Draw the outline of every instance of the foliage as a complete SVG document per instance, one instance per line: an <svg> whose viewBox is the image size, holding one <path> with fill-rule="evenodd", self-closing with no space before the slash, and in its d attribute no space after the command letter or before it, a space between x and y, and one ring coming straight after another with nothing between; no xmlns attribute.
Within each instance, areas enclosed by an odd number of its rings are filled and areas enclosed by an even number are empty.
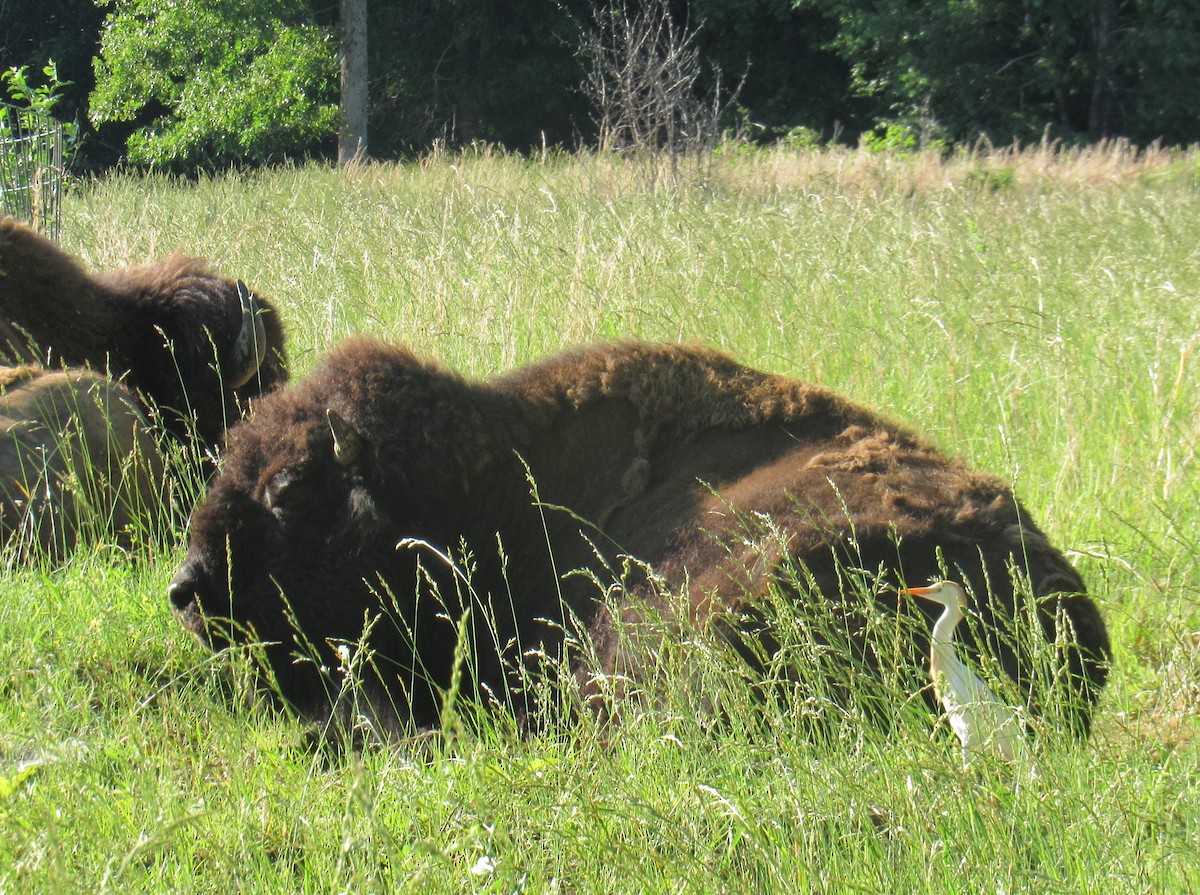
<svg viewBox="0 0 1200 895"><path fill-rule="evenodd" d="M42 69L43 84L32 82L28 66L15 67L0 73L0 85L14 104L0 104L0 214L12 214L57 239L61 220L61 193L65 164L64 153L74 151L78 141L78 125L74 122L61 122L52 115L70 82L60 80L55 62L51 59Z"/></svg>
<svg viewBox="0 0 1200 895"><path fill-rule="evenodd" d="M829 139L856 142L861 134L899 125L923 136L969 143L985 133L995 144L1038 141L1045 133L1070 139L1122 135L1140 142L1186 143L1200 138L1200 115L1192 95L1200 77L1200 25L1188 0L1102 0L1090 5L1061 0L983 0L968 3L826 0L694 0L669 4L677 12L690 5L697 49L706 71L723 71L742 85L737 100L746 109L748 129L760 140L802 125ZM335 5L310 6L298 0L168 4L151 0L117 0L101 30L97 6L78 10L71 0L7 0L0 9L0 56L18 65L54 57L74 83L64 91L64 108L103 128L104 140L86 140L85 153L93 164L108 164L125 152L126 137L137 131L132 158L179 166L322 153L332 148ZM576 56L579 23L591 20L591 0L499 5L475 0L425 0L419 3L372 4L369 11L372 151L384 157L440 144L458 147L482 140L518 149L592 142L595 138ZM275 35L287 32L300 49L294 67L268 56ZM100 41L99 84L86 107L93 88L91 56ZM279 127L263 125L263 109L279 108ZM246 80L251 64L265 68L259 85ZM707 73L698 82L702 92L715 86Z"/></svg>
<svg viewBox="0 0 1200 895"><path fill-rule="evenodd" d="M902 153L911 152L925 148L933 148L928 144L922 146L921 136L914 128L900 124L890 124L871 131L864 132L860 137L860 146L870 152Z"/></svg>
<svg viewBox="0 0 1200 895"><path fill-rule="evenodd" d="M41 73L45 80L40 84L30 83L29 66L15 67L0 73L0 78L13 102L40 114L55 116L55 109L63 99L65 89L71 85L71 81L60 80L56 63L51 58L42 69ZM68 148L74 146L79 134L79 127L77 122L62 122L64 142Z"/></svg>
<svg viewBox="0 0 1200 895"><path fill-rule="evenodd" d="M28 67L33 75L30 80L40 80L39 72L47 59L53 60L62 86L60 102L56 105L54 115L62 121L78 123L77 158L72 161L77 165L81 157L105 153L109 149L90 139L91 129L87 117L87 98L94 86L92 65L104 12L93 0L1 0L0 5L0 69Z"/></svg>
<svg viewBox="0 0 1200 895"><path fill-rule="evenodd" d="M335 137L337 124L335 47L331 30L308 21L300 0L259 0L252 2L185 0L119 0L105 21L96 66L97 87L91 98L90 116L94 124L129 121L139 125L127 140L128 159L136 164L188 168L236 159L252 162L264 162L307 153Z"/></svg>
<svg viewBox="0 0 1200 895"><path fill-rule="evenodd" d="M852 137L871 124L868 104L850 91L850 65L828 46L837 32L837 21L819 9L790 0L690 0L691 15L697 29L696 43L707 65L741 84L737 99L747 112L750 126L744 129L762 143L794 127L807 127L827 140L839 138L844 132Z"/></svg>
<svg viewBox="0 0 1200 895"><path fill-rule="evenodd" d="M559 0L502 4L472 0L426 0L413 3L372 3L369 12L370 67L372 74L372 146L393 152L424 151L434 144L459 148L477 142L494 143L522 151L569 144L590 133L586 102L579 89L583 74L573 52L576 21L588 18L591 0Z"/></svg>
<svg viewBox="0 0 1200 895"><path fill-rule="evenodd" d="M923 146L932 138L968 146L985 134L995 146L1057 137L1073 141L1123 136L1145 146L1158 138L1174 146L1200 140L1200 110L1193 98L1200 75L1200 23L1191 0L973 0L964 3L929 0L669 0L675 14L689 8L704 73L697 84L702 94L715 86L713 71L739 83L747 133L762 143L794 127L808 127L826 141L856 143L867 131L884 135L891 126L909 129ZM6 68L56 59L64 78L63 117L80 119L84 162L102 168L123 158L184 168L333 153L336 4L308 4L304 0L184 1L116 0L107 8L78 0L1 0L0 60ZM480 141L520 150L596 143L577 52L580 25L592 19L593 0L498 4L481 0L425 0L409 3L372 3L368 12L371 153L386 158L439 145L459 147ZM270 50L280 35L294 58Z"/></svg>
<svg viewBox="0 0 1200 895"><path fill-rule="evenodd" d="M1116 103L1125 111L1126 121L1136 124L1136 128L1127 128L1128 136L1145 141L1160 138L1170 143L1192 143L1200 141L1200 106L1196 101L1196 85L1200 83L1200 20L1194 4L1177 0L1136 0L1121 7L1131 7L1134 13L1125 15L1117 50L1122 81L1116 85Z"/></svg>
<svg viewBox="0 0 1200 895"><path fill-rule="evenodd" d="M35 113L56 118L61 126L64 153L71 154L77 147L80 134L79 121L61 121L55 111L65 97L67 88L73 85L71 81L60 79L57 63L51 58L41 70L43 81L39 84L31 80L29 66L14 67L0 73L0 79L13 103ZM0 128L5 123L0 120Z"/></svg>
<svg viewBox="0 0 1200 895"><path fill-rule="evenodd" d="M979 0L947 3L942 0L796 0L797 6L821 12L837 22L836 33L826 44L850 65L850 87L856 94L873 102L876 123L927 130L932 122L952 140L974 140L982 133L997 143L1038 140L1048 127L1061 136L1085 135L1093 139L1119 134L1146 141L1161 137L1174 141L1195 139L1200 118L1184 97L1200 78L1200 27L1189 0L1104 0L1086 5L1067 0Z"/></svg>

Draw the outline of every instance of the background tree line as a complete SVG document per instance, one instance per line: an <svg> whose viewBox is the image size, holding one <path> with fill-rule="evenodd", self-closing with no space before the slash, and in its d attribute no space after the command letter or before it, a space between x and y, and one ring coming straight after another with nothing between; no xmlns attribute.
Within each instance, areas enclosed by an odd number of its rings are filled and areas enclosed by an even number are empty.
<svg viewBox="0 0 1200 895"><path fill-rule="evenodd" d="M887 145L1054 139L1088 141L1119 136L1138 142L1190 143L1200 140L1200 10L1193 0L693 0L616 0L617 15L646 3L665 9L690 40L699 62L694 91L728 90L721 126L756 140L871 142ZM29 66L32 80L52 58L64 83L56 113L82 122L81 162L96 168L122 161L182 170L310 156L333 157L337 136L339 3L329 0L0 0L0 66ZM368 8L370 153L380 158L485 140L516 150L595 144L600 118L587 86L585 45L613 7L584 0L424 0L404 3L373 2Z"/></svg>

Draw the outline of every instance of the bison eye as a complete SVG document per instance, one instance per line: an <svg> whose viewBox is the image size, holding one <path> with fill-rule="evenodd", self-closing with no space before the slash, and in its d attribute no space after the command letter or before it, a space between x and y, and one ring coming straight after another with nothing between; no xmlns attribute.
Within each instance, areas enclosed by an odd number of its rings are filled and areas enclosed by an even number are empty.
<svg viewBox="0 0 1200 895"><path fill-rule="evenodd" d="M285 469L272 477L266 484L263 494L263 500L267 508L275 512L283 511L289 503L294 500L299 480L299 476L295 470Z"/></svg>

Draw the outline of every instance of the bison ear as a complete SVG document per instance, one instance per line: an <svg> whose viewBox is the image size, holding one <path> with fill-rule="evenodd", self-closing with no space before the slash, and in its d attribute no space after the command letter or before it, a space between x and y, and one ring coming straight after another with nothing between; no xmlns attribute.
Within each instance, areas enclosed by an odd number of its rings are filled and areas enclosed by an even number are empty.
<svg viewBox="0 0 1200 895"><path fill-rule="evenodd" d="M363 439L361 434L332 408L326 410L327 419L333 438L333 449L335 460L341 465L349 465L355 462L361 451L363 444Z"/></svg>

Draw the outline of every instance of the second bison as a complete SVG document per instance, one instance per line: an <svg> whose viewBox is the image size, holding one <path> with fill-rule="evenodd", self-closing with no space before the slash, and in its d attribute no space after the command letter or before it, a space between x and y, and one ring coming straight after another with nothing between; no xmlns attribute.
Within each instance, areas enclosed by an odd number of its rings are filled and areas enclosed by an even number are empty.
<svg viewBox="0 0 1200 895"><path fill-rule="evenodd" d="M98 274L90 273L49 239L13 219L0 217L0 360L12 364L85 367L117 377L160 417L167 429L186 442L198 441L209 451L218 446L227 427L241 417L249 401L283 383L287 379L283 326L272 304L233 280L216 275L204 262L176 255L151 265Z"/></svg>
<svg viewBox="0 0 1200 895"><path fill-rule="evenodd" d="M696 624L721 628L748 654L762 658L779 646L769 633L756 643L765 598L781 586L797 610L845 602L853 576L864 574L878 606L895 609L895 587L951 573L974 592L983 626L1001 628L1018 613L1013 571L1037 599L1035 635L1053 646L1057 676L1083 727L1105 678L1110 651L1105 625L1078 575L1002 483L946 457L903 429L822 388L747 368L723 355L698 347L616 344L567 353L487 382L472 382L388 344L362 338L346 342L306 379L263 400L255 417L232 430L222 468L192 516L189 553L169 587L170 602L183 623L210 647L257 641L284 698L312 717L336 714L338 647L359 642L366 626L376 672L362 683L374 720L395 733L437 723L443 695L455 686L530 708L518 679L525 664L561 654L566 631L584 630L596 649L575 668L584 688L623 668L618 627L648 614L684 611ZM1013 679L1028 680L1027 654L1003 637L980 637L973 648L991 651ZM600 596L627 556L648 573ZM670 606L663 593L684 594L684 605Z"/></svg>

